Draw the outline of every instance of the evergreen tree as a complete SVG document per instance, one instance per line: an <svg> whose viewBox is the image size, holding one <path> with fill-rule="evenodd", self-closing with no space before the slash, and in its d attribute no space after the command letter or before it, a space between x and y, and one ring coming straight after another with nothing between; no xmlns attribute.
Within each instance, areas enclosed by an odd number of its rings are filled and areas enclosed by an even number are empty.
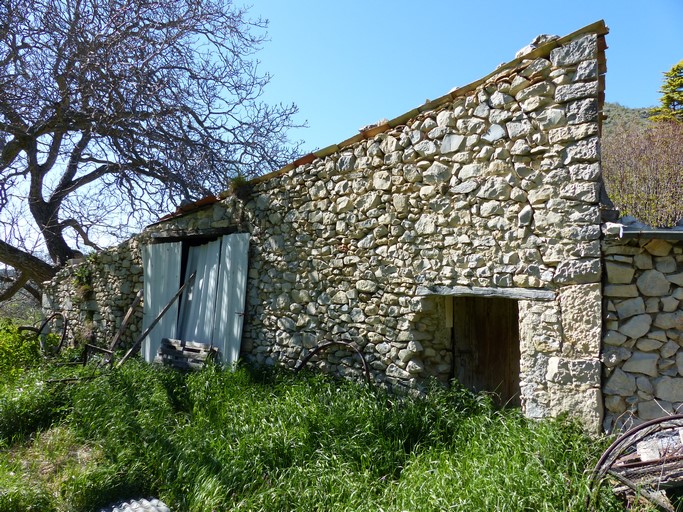
<svg viewBox="0 0 683 512"><path fill-rule="evenodd" d="M664 84L660 90L662 94L659 107L653 108L650 112L650 119L657 121L664 121L683 122L683 60L664 73L665 78Z"/></svg>

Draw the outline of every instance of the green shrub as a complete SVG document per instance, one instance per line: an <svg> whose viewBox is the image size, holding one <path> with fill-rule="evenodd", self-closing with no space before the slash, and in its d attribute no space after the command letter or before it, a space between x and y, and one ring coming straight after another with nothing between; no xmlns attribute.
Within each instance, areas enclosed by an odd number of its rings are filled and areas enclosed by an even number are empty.
<svg viewBox="0 0 683 512"><path fill-rule="evenodd" d="M4 319L0 319L0 378L11 381L15 379L24 369L41 361L40 346L38 339L30 334L23 334L19 333L18 328L11 320Z"/></svg>

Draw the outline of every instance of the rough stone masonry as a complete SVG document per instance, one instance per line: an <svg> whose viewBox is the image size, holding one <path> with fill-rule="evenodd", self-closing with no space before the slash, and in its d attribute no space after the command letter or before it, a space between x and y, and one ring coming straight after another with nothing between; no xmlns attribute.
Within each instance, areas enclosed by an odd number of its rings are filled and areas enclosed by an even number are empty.
<svg viewBox="0 0 683 512"><path fill-rule="evenodd" d="M243 201L229 195L219 201L157 223L127 243L83 263L92 267L93 290L85 300L75 301L74 268L67 269L47 287L45 305L48 310L66 310L70 317L88 319L99 339L114 333L141 282L140 246L157 237L177 237L228 229L252 233L242 358L253 362L294 366L323 341L341 340L353 343L364 353L376 384L421 391L431 377L447 383L457 365L453 334L460 315L453 311L453 300L493 297L513 301L518 314L519 349L517 380L521 405L526 416L537 418L568 412L581 418L590 430L599 431L603 421L601 342L603 330L600 191L602 187L599 148L606 26L600 21L571 35L541 44L479 81L453 91L394 120L364 129L358 136L307 156L276 173L254 180L250 199ZM362 368L356 354L342 348L325 352L317 363L323 370L342 376L359 376ZM607 389L610 412L624 408L620 400L628 384L616 384L617 368L609 377L616 387ZM610 347L620 346L611 334Z"/></svg>

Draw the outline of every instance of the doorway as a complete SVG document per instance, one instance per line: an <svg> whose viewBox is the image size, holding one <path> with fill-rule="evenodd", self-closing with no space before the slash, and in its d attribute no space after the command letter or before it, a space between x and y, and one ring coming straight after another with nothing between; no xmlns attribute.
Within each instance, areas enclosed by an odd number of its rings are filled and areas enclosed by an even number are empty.
<svg viewBox="0 0 683 512"><path fill-rule="evenodd" d="M518 307L518 300L495 297L459 296L452 298L453 304L452 344L453 354L453 365L452 376L465 387L476 392L483 391L493 392L499 406L520 406L520 353Z"/></svg>

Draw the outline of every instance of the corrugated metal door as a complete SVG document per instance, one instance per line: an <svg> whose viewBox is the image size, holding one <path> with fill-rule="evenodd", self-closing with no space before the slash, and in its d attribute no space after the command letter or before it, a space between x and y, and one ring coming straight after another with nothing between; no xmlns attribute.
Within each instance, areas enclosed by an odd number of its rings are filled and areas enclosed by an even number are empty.
<svg viewBox="0 0 683 512"><path fill-rule="evenodd" d="M142 252L144 279L143 312L143 330L147 328L178 290L180 286L180 272L182 248L181 243L150 244L142 247ZM145 339L142 344L142 353L145 360L150 363L154 360L162 338L175 338L177 333L178 301L175 301L171 308L164 315Z"/></svg>
<svg viewBox="0 0 683 512"><path fill-rule="evenodd" d="M232 364L239 358L246 298L246 288L248 273L248 263L249 233L239 233L222 236L221 247L220 264L216 300L216 310L213 335L213 344L219 348L222 354L224 363Z"/></svg>

